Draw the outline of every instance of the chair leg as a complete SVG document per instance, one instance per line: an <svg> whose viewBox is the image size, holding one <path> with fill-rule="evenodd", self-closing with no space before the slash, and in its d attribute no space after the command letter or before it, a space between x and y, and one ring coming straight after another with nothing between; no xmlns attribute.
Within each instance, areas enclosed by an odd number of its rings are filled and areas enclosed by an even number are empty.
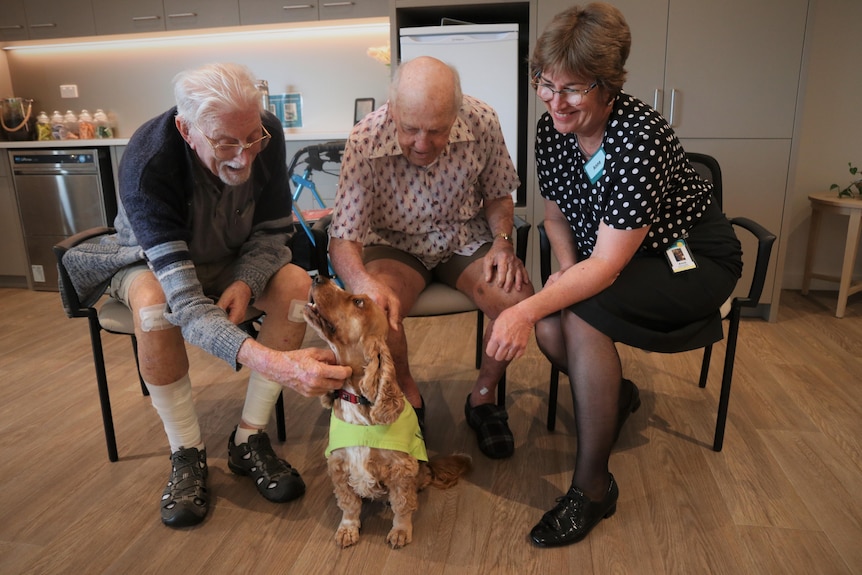
<svg viewBox="0 0 862 575"><path fill-rule="evenodd" d="M714 451L719 452L722 450L727 417L735 357L735 350L737 342L740 317L740 311L737 307L731 313L727 339L726 352L723 370L722 379L713 448Z"/></svg>
<svg viewBox="0 0 862 575"><path fill-rule="evenodd" d="M118 453L109 395L101 337L101 329L96 311L88 315L89 327L93 356L104 429L109 459L112 462L116 462L118 458Z"/></svg>
<svg viewBox="0 0 862 575"><path fill-rule="evenodd" d="M132 346L136 365L137 372L143 396L149 396L149 391L141 374L139 361L137 339L133 333L130 337L131 337Z"/></svg>
<svg viewBox="0 0 862 575"><path fill-rule="evenodd" d="M475 368L480 370L483 354L484 324L484 315L481 310L477 310L476 348Z"/></svg>
<svg viewBox="0 0 862 575"><path fill-rule="evenodd" d="M279 394L275 407L277 431L279 441L283 442L286 441L286 428L283 392Z"/></svg>
<svg viewBox="0 0 862 575"><path fill-rule="evenodd" d="M551 369L549 394L548 403L547 429L552 432L555 428L556 413L558 394L560 372L556 367L552 366Z"/></svg>
<svg viewBox="0 0 862 575"><path fill-rule="evenodd" d="M505 371L497 386L497 406L505 408L506 402L506 374Z"/></svg>
<svg viewBox="0 0 862 575"><path fill-rule="evenodd" d="M712 343L704 348L704 351L702 363L702 367L699 382L699 388L705 388L707 381L712 351Z"/></svg>

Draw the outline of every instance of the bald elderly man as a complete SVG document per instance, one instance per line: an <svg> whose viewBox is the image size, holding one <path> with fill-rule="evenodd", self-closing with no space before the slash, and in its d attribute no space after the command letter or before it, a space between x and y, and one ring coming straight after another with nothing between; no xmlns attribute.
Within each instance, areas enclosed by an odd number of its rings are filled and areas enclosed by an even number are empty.
<svg viewBox="0 0 862 575"><path fill-rule="evenodd" d="M402 321L428 283L439 280L467 294L490 319L484 342L500 312L534 293L523 263L516 257L511 238L514 220L514 206L511 194L520 182L506 147L496 112L490 106L461 92L459 75L453 68L434 58L420 57L402 64L394 74L387 103L355 125L346 146L330 232L330 252L334 269L352 292L369 294L387 312L391 327L389 338L399 384L418 415L424 432L425 404L408 365L408 349ZM480 450L489 458L506 458L514 453L514 440L505 408L495 405L495 389L512 357L499 361L484 353L479 375L465 403L465 419L477 435Z"/></svg>

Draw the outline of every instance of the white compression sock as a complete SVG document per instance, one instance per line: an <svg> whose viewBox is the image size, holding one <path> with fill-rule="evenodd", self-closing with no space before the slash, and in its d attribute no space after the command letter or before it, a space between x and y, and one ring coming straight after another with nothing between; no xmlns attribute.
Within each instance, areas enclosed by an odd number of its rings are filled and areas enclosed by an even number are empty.
<svg viewBox="0 0 862 575"><path fill-rule="evenodd" d="M159 386L146 383L154 407L161 418L169 441L172 454L182 447L187 448L195 447L202 450L204 446L196 413L193 402L191 384L188 373L175 382L167 385Z"/></svg>
<svg viewBox="0 0 862 575"><path fill-rule="evenodd" d="M254 429L245 429L238 427L236 432L235 441L237 445L247 442L249 436L265 428L269 422L274 406L283 387L279 384L267 379L257 372L252 372L249 380L246 399L242 414L242 420L256 428Z"/></svg>

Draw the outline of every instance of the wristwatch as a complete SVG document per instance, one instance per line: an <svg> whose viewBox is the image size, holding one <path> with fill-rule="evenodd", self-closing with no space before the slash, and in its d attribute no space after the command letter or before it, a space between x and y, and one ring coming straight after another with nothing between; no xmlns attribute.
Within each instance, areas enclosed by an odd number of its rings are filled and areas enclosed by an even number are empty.
<svg viewBox="0 0 862 575"><path fill-rule="evenodd" d="M512 239L511 235L505 232L499 232L494 238L494 239L498 238L502 238L508 242L512 243Z"/></svg>

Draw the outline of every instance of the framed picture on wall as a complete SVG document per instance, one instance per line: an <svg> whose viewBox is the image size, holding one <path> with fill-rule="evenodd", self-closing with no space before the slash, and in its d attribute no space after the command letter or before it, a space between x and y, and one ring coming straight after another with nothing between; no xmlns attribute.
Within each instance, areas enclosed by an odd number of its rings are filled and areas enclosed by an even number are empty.
<svg viewBox="0 0 862 575"><path fill-rule="evenodd" d="M362 118L373 111L375 102L374 98L357 98L355 101L354 124L358 123Z"/></svg>

